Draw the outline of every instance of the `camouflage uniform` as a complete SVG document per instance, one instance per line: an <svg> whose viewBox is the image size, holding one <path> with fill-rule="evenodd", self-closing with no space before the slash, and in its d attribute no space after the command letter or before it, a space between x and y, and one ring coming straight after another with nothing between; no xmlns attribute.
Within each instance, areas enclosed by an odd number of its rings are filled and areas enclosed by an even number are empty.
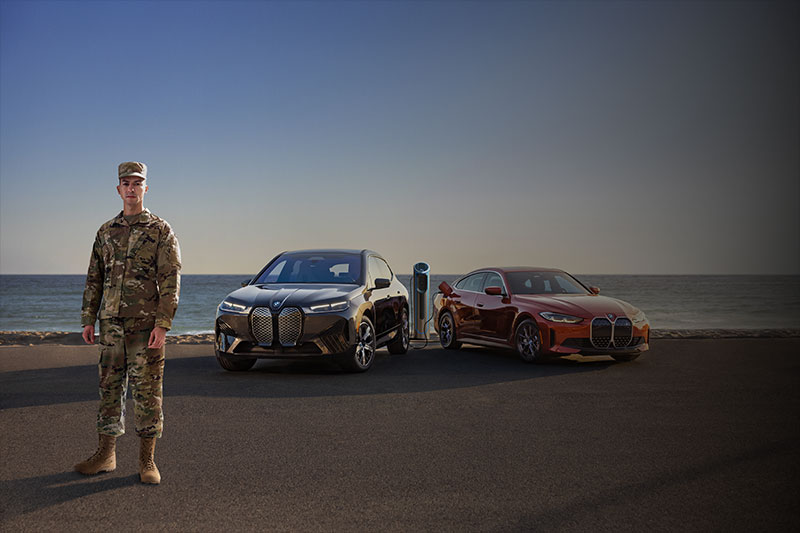
<svg viewBox="0 0 800 533"><path fill-rule="evenodd" d="M154 327L159 326L169 330L178 304L180 277L180 252L177 240L168 223L145 209L130 224L121 213L101 226L97 233L91 256L83 299L81 325L92 325L99 319L100 365L100 404L97 422L98 433L120 437L124 432L125 399L128 383L131 387L135 410L136 433L141 437L161 437L163 423L162 404L162 387L165 356L164 349L147 349L150 333Z"/></svg>

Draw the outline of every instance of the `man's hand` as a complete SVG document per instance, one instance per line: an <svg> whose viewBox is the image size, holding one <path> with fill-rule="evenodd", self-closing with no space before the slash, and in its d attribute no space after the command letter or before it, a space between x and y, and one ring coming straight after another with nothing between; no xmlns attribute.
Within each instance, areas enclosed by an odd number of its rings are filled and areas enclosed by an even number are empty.
<svg viewBox="0 0 800 533"><path fill-rule="evenodd" d="M155 327L150 334L148 348L151 349L159 349L163 347L165 343L165 339L167 330L162 327Z"/></svg>
<svg viewBox="0 0 800 533"><path fill-rule="evenodd" d="M86 325L83 330L82 335L83 340L88 344L94 344L94 331L95 333L94 325Z"/></svg>

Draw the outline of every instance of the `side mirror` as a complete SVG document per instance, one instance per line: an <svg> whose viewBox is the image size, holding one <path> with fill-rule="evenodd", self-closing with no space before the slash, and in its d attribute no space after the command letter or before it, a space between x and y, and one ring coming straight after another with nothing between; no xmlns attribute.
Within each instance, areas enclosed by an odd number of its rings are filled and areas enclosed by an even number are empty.
<svg viewBox="0 0 800 533"><path fill-rule="evenodd" d="M598 287L592 286L591 285L590 290L591 292L596 295L600 293L600 289Z"/></svg>
<svg viewBox="0 0 800 533"><path fill-rule="evenodd" d="M497 286L491 286L485 288L485 292L487 295L502 296L503 294L502 288Z"/></svg>
<svg viewBox="0 0 800 533"><path fill-rule="evenodd" d="M248 279L241 282L241 286L244 287L248 286L251 283L252 279Z"/></svg>
<svg viewBox="0 0 800 533"><path fill-rule="evenodd" d="M391 285L391 281L389 279L385 278L377 278L374 280L375 284L375 289L381 289L389 287Z"/></svg>

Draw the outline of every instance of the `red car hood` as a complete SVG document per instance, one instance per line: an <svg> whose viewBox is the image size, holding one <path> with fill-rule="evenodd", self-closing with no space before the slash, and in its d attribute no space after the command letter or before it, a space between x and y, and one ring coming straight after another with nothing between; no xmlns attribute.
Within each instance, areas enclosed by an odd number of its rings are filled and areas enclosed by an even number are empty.
<svg viewBox="0 0 800 533"><path fill-rule="evenodd" d="M616 316L626 316L631 317L636 311L635 307L623 301L601 295L515 295L513 297L521 308L527 308L536 313L543 311L550 311L588 318L607 315L605 314L612 313Z"/></svg>

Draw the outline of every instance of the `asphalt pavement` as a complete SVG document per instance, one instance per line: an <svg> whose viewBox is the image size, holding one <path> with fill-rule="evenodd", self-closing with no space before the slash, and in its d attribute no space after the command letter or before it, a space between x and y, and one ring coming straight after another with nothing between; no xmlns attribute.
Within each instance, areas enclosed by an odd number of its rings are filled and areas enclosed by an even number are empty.
<svg viewBox="0 0 800 533"><path fill-rule="evenodd" d="M649 353L630 363L581 357L539 365L526 365L509 353L473 347L451 352L431 347L395 357L381 350L370 372L350 375L325 362L260 361L249 373L228 373L218 366L208 345L168 345L165 381L165 431L155 453L164 480L158 487L139 484L132 404L128 401L128 434L118 440L117 471L87 478L72 471L73 464L90 456L96 446L97 348L69 346L0 347L0 527L3 531L138 530L213 531L485 531L800 530L798 497L800 417L800 338L788 339L660 340Z"/></svg>

